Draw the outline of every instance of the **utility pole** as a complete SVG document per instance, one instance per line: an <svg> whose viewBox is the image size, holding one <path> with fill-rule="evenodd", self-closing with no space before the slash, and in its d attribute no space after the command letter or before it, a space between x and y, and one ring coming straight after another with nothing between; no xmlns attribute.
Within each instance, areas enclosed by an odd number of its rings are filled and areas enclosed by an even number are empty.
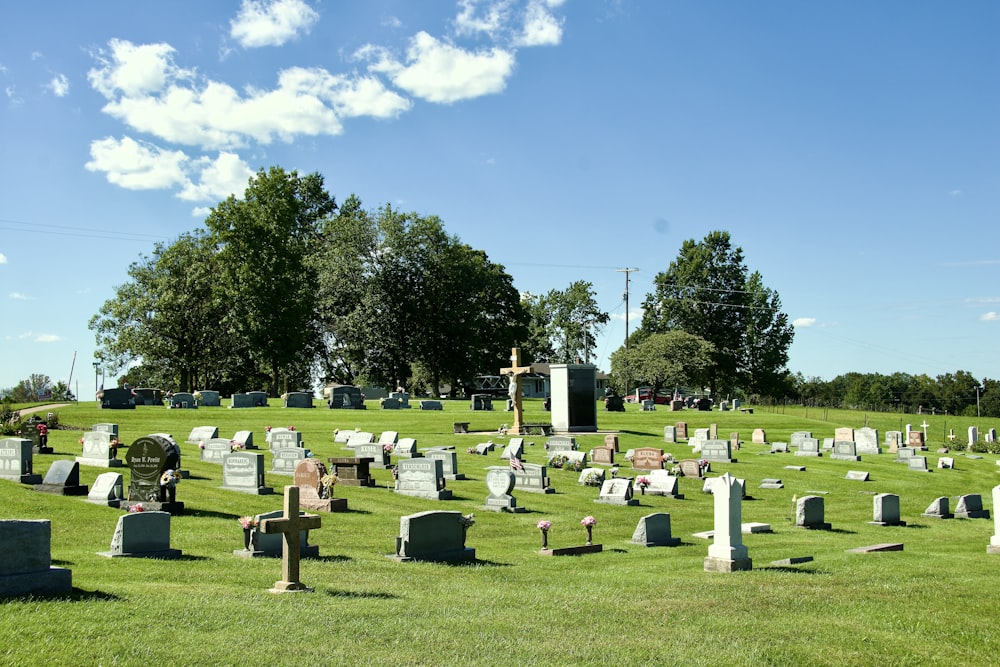
<svg viewBox="0 0 1000 667"><path fill-rule="evenodd" d="M629 283L630 273L638 271L638 268L622 268L615 271L625 273L625 290L624 294L625 310L625 349L629 350ZM624 378L624 392L625 396L629 396L629 378Z"/></svg>

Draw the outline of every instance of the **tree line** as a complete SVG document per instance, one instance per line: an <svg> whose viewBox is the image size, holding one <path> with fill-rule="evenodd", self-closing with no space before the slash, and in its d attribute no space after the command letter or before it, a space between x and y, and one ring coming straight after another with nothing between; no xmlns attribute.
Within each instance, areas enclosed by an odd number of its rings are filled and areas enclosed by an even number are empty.
<svg viewBox="0 0 1000 667"><path fill-rule="evenodd" d="M591 355L599 328L610 316L598 310L591 283L580 281L542 296L520 295L504 267L447 232L440 218L403 212L387 204L370 211L352 194L339 207L316 172L304 176L275 167L257 172L241 197L231 196L214 207L205 220L205 228L182 234L173 242L156 244L151 254L129 265L127 280L88 323L97 340L97 358L110 374L133 385L185 390L211 387L224 393L265 388L271 395L313 387L315 382L419 388L435 396L443 386L456 393L478 374L495 373L508 364L511 347L523 346L528 360L570 361Z"/></svg>

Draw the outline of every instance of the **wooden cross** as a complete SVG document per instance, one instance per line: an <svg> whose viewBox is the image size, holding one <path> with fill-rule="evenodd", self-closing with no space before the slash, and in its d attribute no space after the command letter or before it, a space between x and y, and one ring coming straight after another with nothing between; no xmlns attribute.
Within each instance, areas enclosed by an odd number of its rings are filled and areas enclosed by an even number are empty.
<svg viewBox="0 0 1000 667"><path fill-rule="evenodd" d="M929 423L928 425L925 419L921 425L921 426L923 430L925 438L926 438L926 431L929 426Z"/></svg>
<svg viewBox="0 0 1000 667"><path fill-rule="evenodd" d="M500 369L500 374L511 376L512 394L514 416L512 428L509 430L517 435L522 434L523 427L521 422L522 416L522 376L533 371L534 367L530 365L526 366L522 366L521 352L520 348L512 348L512 353L510 358L512 366L507 368Z"/></svg>
<svg viewBox="0 0 1000 667"><path fill-rule="evenodd" d="M271 592L313 592L299 580L300 552L300 531L321 528L321 518L317 515L299 515L299 486L285 486L284 491L284 517L262 520L258 529L263 533L268 534L283 533L282 564L282 580L276 582Z"/></svg>

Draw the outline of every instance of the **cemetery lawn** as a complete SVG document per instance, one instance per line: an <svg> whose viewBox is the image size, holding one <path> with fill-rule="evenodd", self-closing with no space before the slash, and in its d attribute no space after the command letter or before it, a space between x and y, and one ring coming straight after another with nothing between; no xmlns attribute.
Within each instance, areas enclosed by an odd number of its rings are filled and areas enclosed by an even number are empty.
<svg viewBox="0 0 1000 667"><path fill-rule="evenodd" d="M690 430L717 423L720 439L737 430L744 444L732 464L713 464L711 476L727 471L747 482L742 521L770 523L774 533L743 536L754 570L727 574L703 571L709 542L692 535L713 528L713 506L699 479L680 479L681 499L637 495L637 508L594 503L598 489L578 485L576 472L549 470L554 495L513 492L526 514L485 512L485 468L497 464L506 438L494 431L513 416L504 412L471 412L467 401L444 401L444 411L382 410L371 400L367 411L280 408L171 410L161 407L101 411L90 402L56 410L62 427L49 433L55 455L35 455L35 472L43 474L53 461L81 455L80 434L97 422L117 422L123 444L150 433L169 432L181 446L188 478L176 488L186 514L172 519L171 546L184 552L180 560L108 559L96 554L108 548L120 511L0 480L2 518L51 520L53 565L72 569L73 594L52 598L17 598L0 601L0 661L5 665L503 665L632 664L837 665L995 665L1000 649L995 613L1000 606L1000 555L987 555L994 519L937 520L920 516L934 499L976 493L993 512L991 489L1000 482L996 454L974 459L955 451L956 470L937 470L937 451L951 427L962 440L970 424L984 432L994 424L985 419L794 409L741 413L655 411L597 412L601 434L576 435L583 451L601 445L606 430L620 434L620 475L635 476L623 455L628 448L659 446L679 459L692 458L688 445L663 443L663 426L686 420ZM250 429L270 471L264 426L295 426L319 459L351 454L333 441L333 429L392 430L417 440L418 448L452 444L467 480L448 482L455 499L437 502L398 495L389 490L390 472L376 469L377 488L336 487L335 496L348 499L350 512L322 515L323 527L310 533L321 557L302 561L301 578L316 593L274 595L267 591L281 575L280 560L236 558L243 539L237 517L281 508L281 490L292 478L266 475L275 496L253 496L221 489L221 466L199 461L198 445L184 443L193 427L216 425L222 438ZM866 419L880 434L928 421L928 474L910 471L890 454L863 456L860 463L769 453L769 445L750 444L753 428L765 428L768 441L788 441L792 431L809 431L822 440L840 426L863 427ZM476 549L475 564L398 563L390 559L401 516L434 508L476 513L466 544ZM579 521L588 514L597 518L593 541L603 544L603 553L561 558L539 556L538 520L551 520L550 547L583 545L586 534ZM680 547L648 548L629 542L640 516L667 511ZM823 495L829 532L793 528L793 496ZM872 526L873 493L898 493L905 527ZM857 546L904 542L904 551L865 554L845 553ZM529 436L524 460L544 464L543 436ZM549 422L538 401L528 401L526 422ZM489 439L501 445L486 457L467 453L466 449ZM773 561L806 555L814 561L794 566L770 565ZM92 485L101 468L81 467L81 483ZM847 470L869 471L869 482L846 481ZM454 421L468 421L475 434L453 435ZM784 489L758 489L763 478L780 478Z"/></svg>

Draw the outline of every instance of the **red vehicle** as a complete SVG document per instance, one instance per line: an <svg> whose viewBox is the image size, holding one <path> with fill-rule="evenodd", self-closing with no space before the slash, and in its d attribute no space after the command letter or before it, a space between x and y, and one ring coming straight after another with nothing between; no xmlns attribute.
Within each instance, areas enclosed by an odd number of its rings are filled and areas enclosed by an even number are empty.
<svg viewBox="0 0 1000 667"><path fill-rule="evenodd" d="M628 397L629 402L633 402L640 403L651 398L655 404L669 404L673 399L673 392L666 389L661 389L657 391L655 396L653 396L651 387L646 386L636 388L635 393Z"/></svg>

